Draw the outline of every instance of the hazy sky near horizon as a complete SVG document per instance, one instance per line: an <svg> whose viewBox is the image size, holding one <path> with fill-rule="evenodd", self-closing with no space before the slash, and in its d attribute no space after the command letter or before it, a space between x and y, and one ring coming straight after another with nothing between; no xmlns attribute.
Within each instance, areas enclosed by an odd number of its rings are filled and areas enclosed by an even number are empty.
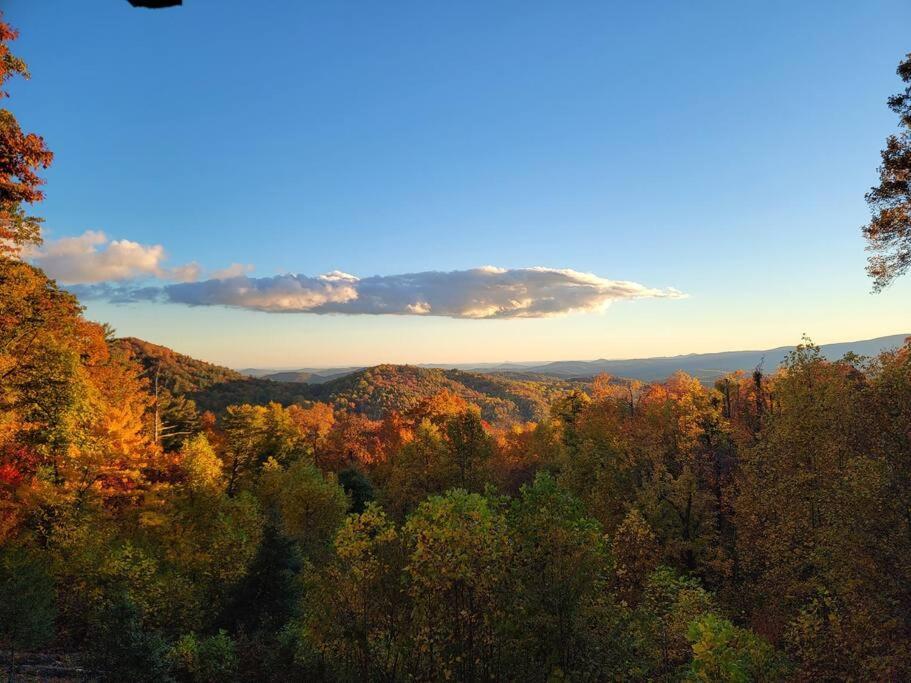
<svg viewBox="0 0 911 683"><path fill-rule="evenodd" d="M38 213L46 219L46 244L34 260L85 295L88 317L203 359L238 367L308 367L391 362L464 362L636 357L779 346L798 342L803 332L822 343L911 332L911 276L878 295L871 294L860 227L869 217L862 195L875 180L881 145L897 123L884 101L900 87L894 68L911 47L911 5L904 0L859 2L551 2L385 3L185 0L182 8L158 11L132 9L125 0L5 0L0 7L22 35L14 50L29 63L32 81L12 83L9 105L26 130L41 133L56 156Z"/></svg>

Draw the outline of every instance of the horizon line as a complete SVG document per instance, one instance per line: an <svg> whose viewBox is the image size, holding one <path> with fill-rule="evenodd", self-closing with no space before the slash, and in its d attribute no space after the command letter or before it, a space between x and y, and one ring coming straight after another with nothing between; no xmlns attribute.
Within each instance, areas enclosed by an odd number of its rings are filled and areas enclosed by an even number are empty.
<svg viewBox="0 0 911 683"><path fill-rule="evenodd" d="M435 367L443 369L459 369L468 366L474 367L511 365L534 366L558 363L578 363L668 360L693 356L744 353L752 353L769 352L795 348L800 344L785 344L771 347L689 352L679 354L665 355L617 357L608 358L604 357L584 359L576 358L560 358L548 360L518 360L446 362L426 361L396 362L384 361L372 363L341 363L323 366L300 364L287 366L225 365L223 366L239 372L250 371L290 372L351 369L357 370L384 365L427 367ZM810 339L816 346L822 347L842 344L863 343L894 337L904 337L911 340L911 331L906 331L866 338L817 343ZM213 361L206 361L218 365L222 365Z"/></svg>

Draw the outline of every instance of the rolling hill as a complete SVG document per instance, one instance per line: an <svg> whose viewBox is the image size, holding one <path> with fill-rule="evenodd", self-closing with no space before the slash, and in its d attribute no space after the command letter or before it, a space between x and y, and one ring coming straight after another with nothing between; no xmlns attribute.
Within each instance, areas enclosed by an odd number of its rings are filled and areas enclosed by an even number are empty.
<svg viewBox="0 0 911 683"><path fill-rule="evenodd" d="M402 412L412 407L422 399L432 396L443 390L447 390L480 407L485 420L503 422L537 420L544 416L552 399L560 393L575 387L584 387L587 383L542 376L535 378L466 372L459 370L447 370L406 365L380 365L355 372L312 387L312 396L316 399L346 407L376 418L391 410Z"/></svg>
<svg viewBox="0 0 911 683"><path fill-rule="evenodd" d="M321 370L305 369L293 371L281 371L264 374L258 376L264 379L283 382L292 382L314 384L321 384L330 380L357 372L364 369L360 367L329 369Z"/></svg>
<svg viewBox="0 0 911 683"><path fill-rule="evenodd" d="M155 344L133 337L117 339L116 343L129 351L150 374L158 366L161 385L176 394L188 394L204 390L216 385L245 379L244 375L237 371L221 366L203 361L178 353L167 347Z"/></svg>
<svg viewBox="0 0 911 683"><path fill-rule="evenodd" d="M246 376L234 370L195 359L165 347L134 338L118 339L148 371L158 367L161 385L173 393L184 395L195 400L200 409L218 412L230 404L245 403L263 404L273 401L285 404L321 401L378 418L390 410L404 412L425 398L447 390L480 407L484 418L493 422L536 421L545 415L554 396L573 387L584 387L587 383L544 376L509 376L403 365L382 365L344 373L338 377L323 376L320 383L299 381L302 373L275 373L296 379L291 381Z"/></svg>
<svg viewBox="0 0 911 683"><path fill-rule="evenodd" d="M276 382L250 377L228 368L196 359L176 352L169 348L134 338L117 339L116 343L127 349L149 374L158 368L160 385L172 393L184 395L194 400L200 409L219 412L229 405L239 403L257 403L262 404L274 401L286 404L309 400L310 394L306 384Z"/></svg>

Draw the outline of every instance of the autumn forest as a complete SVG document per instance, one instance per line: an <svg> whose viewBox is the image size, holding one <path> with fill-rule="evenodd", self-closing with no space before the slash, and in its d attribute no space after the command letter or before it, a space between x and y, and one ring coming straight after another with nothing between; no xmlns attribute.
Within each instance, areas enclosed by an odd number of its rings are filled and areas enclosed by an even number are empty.
<svg viewBox="0 0 911 683"><path fill-rule="evenodd" d="M30 211L43 197L41 174L54 160L44 141L3 108L0 112L0 651L9 680L250 681L560 680L587 681L897 681L911 678L911 344L876 356L828 360L805 338L780 368L758 368L705 382L681 373L653 383L603 375L578 379L440 370L394 365L372 367L320 386L257 379L133 338L85 318L78 299L23 256L41 240L41 222ZM895 137L884 155L885 173L898 174L871 202L890 203L868 230L882 249L899 249L870 263L879 285L908 267L908 232L896 229L908 190L908 138ZM14 52L16 30L0 22L0 84L29 72ZM911 126L911 94L890 102ZM898 72L911 84L911 57Z"/></svg>

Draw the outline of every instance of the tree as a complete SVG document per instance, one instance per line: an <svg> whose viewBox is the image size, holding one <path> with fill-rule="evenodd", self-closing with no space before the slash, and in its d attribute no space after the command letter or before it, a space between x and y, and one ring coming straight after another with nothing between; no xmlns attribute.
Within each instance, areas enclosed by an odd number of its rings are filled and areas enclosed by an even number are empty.
<svg viewBox="0 0 911 683"><path fill-rule="evenodd" d="M40 188L44 182L37 174L39 170L48 168L54 156L46 147L43 138L32 133L24 133L12 113L4 108L0 108L0 259L17 256L23 247L40 243L40 219L25 214L22 203L30 204L41 200L44 195ZM5 23L0 12L0 101L9 95L4 89L7 80L16 75L29 79L29 72L24 61L11 53L8 43L18 37L18 32Z"/></svg>
<svg viewBox="0 0 911 683"><path fill-rule="evenodd" d="M156 632L143 628L137 608L124 594L108 593L90 618L87 642L89 662L113 680L126 680L152 683L168 679L167 647L161 636Z"/></svg>
<svg viewBox="0 0 911 683"><path fill-rule="evenodd" d="M110 343L105 327L83 320L76 299L61 290L38 269L13 259L0 258L0 404L4 427L1 440L29 453L30 467L18 474L31 484L46 483L45 494L80 499L97 494L106 498L131 496L142 481L151 454L142 422L150 400L137 365ZM26 459L18 458L20 468Z"/></svg>
<svg viewBox="0 0 911 683"><path fill-rule="evenodd" d="M81 360L89 383L87 415L83 426L90 436L87 440L84 436L80 457L69 466L81 469L80 473L86 485L95 485L106 498L134 496L143 483L144 469L148 467L153 458L143 420L150 406L150 398L146 390L147 381L139 375L139 367L118 347L111 344L105 329L94 329L98 348L90 355L83 354Z"/></svg>
<svg viewBox="0 0 911 683"><path fill-rule="evenodd" d="M469 409L450 417L446 424L446 433L452 461L457 474L456 486L474 491L480 488L483 471L492 453L492 442L484 427L479 410Z"/></svg>
<svg viewBox="0 0 911 683"><path fill-rule="evenodd" d="M374 500L375 494L373 485L369 478L357 468L348 468L340 472L338 476L338 480L351 501L350 512L358 514L362 513L370 502Z"/></svg>
<svg viewBox="0 0 911 683"><path fill-rule="evenodd" d="M180 394L176 395L165 389L160 389L156 398L156 415L159 423L153 426L155 436L164 450L170 451L178 449L186 438L198 433L200 429L200 417L194 401Z"/></svg>
<svg viewBox="0 0 911 683"><path fill-rule="evenodd" d="M184 441L179 453L180 459L179 466L185 484L190 491L199 492L217 493L224 490L224 478L221 463L205 435L199 434Z"/></svg>
<svg viewBox="0 0 911 683"><path fill-rule="evenodd" d="M609 591L610 561L607 544L598 523L586 515L583 503L559 486L549 474L539 472L532 485L525 485L509 509L510 538L513 548L511 560L511 618L509 627L515 634L514 657L510 665L510 674L523 679L561 675L574 679L608 679L626 674L623 628L626 611L614 602Z"/></svg>
<svg viewBox="0 0 911 683"><path fill-rule="evenodd" d="M271 523L266 525L259 548L248 570L232 593L218 621L233 633L242 632L248 636L273 636L298 614L301 589L299 574L302 564L297 545Z"/></svg>
<svg viewBox="0 0 911 683"><path fill-rule="evenodd" d="M401 678L408 657L407 628L407 597L403 591L402 574L404 555L401 536L395 525L376 504L370 503L362 513L349 515L336 536L334 544L335 557L320 575L312 591L307 618L307 633L312 645L340 680L397 680Z"/></svg>
<svg viewBox="0 0 911 683"><path fill-rule="evenodd" d="M653 660L650 667L651 675L642 677L652 680L668 680L690 658L691 650L688 635L689 625L696 619L717 609L714 598L695 579L682 577L669 567L661 566L646 578L641 600L637 610L644 638L647 644L645 649L649 658Z"/></svg>
<svg viewBox="0 0 911 683"><path fill-rule="evenodd" d="M868 250L873 254L869 257L867 270L874 282L874 289L879 292L911 267L911 52L898 66L897 73L907 85L904 91L889 98L888 105L899 117L900 132L889 136L881 153L882 163L879 169L880 183L867 193L866 200L873 214L871 221L863 227L863 233L868 242Z"/></svg>
<svg viewBox="0 0 911 683"><path fill-rule="evenodd" d="M259 448L259 458L262 463L271 459L283 466L287 466L299 458L307 454L308 449L303 439L303 435L298 424L293 418L289 410L285 409L280 403L270 402L263 410L264 419L263 432L263 441Z"/></svg>
<svg viewBox="0 0 911 683"><path fill-rule="evenodd" d="M305 460L298 460L287 470L282 470L272 461L268 462L264 486L267 498L273 501L279 515L280 525L283 532L298 543L305 558L314 561L322 561L328 554L337 530L341 525L349 506L349 500L333 473L324 474L313 464Z"/></svg>
<svg viewBox="0 0 911 683"><path fill-rule="evenodd" d="M240 487L252 485L260 476L262 467L268 460L284 468L312 452L306 421L301 420L301 410L286 409L279 403L271 402L264 406L247 404L227 406L223 422L225 436L225 454L229 496L233 495Z"/></svg>
<svg viewBox="0 0 911 683"><path fill-rule="evenodd" d="M541 469L554 469L561 452L561 445L557 435L548 421L537 423L514 424L497 435L495 453L490 462L491 477L500 490L513 495L518 493L522 485L532 482L536 473Z"/></svg>
<svg viewBox="0 0 911 683"><path fill-rule="evenodd" d="M550 414L553 422L561 428L561 435L563 443L571 456L578 452L581 440L579 433L579 422L582 415L591 402L590 397L582 391L572 390L560 397L551 404Z"/></svg>
<svg viewBox="0 0 911 683"><path fill-rule="evenodd" d="M686 679L708 683L748 683L754 681L777 681L785 679L789 672L784 658L768 643L751 631L737 627L728 620L709 612L690 623L687 636L692 644L693 656Z"/></svg>
<svg viewBox="0 0 911 683"><path fill-rule="evenodd" d="M55 598L53 581L41 559L34 554L15 547L0 548L0 640L9 650L9 680L14 681L15 650L44 645L53 635L55 612Z"/></svg>
<svg viewBox="0 0 911 683"><path fill-rule="evenodd" d="M421 504L409 518L403 530L409 552L406 568L408 591L413 603L412 624L417 661L416 678L452 678L456 680L474 680L505 677L500 663L505 653L498 628L507 604L504 582L509 562L509 542L505 517L491 501L481 495L455 489L441 496L435 496Z"/></svg>
<svg viewBox="0 0 911 683"><path fill-rule="evenodd" d="M264 532L265 520L258 500L246 490L230 498L225 493L196 491L178 494L172 498L166 509L166 521L155 528L159 532L158 541L172 571L186 588L187 595L183 597L188 615L186 626L195 628L212 623L218 615L226 601L236 594L238 585L244 580L260 550Z"/></svg>
<svg viewBox="0 0 911 683"><path fill-rule="evenodd" d="M734 504L740 572L752 606L750 618L774 642L789 639L799 675L806 678L891 678L908 668L909 532L906 494L897 496L902 467L901 444L908 439L907 420L896 430L902 402L884 398L854 357L834 362L824 359L816 346L801 345L791 354L781 375L774 381L777 409L766 421L761 439L742 454ZM906 385L901 364L885 363L881 378L896 389Z"/></svg>
<svg viewBox="0 0 911 683"><path fill-rule="evenodd" d="M413 439L400 448L382 467L378 474L382 474L385 494L384 503L397 519L401 520L430 494L443 492L454 481L455 477L450 457L450 451L441 434L439 428L428 420L424 420L417 428Z"/></svg>
<svg viewBox="0 0 911 683"><path fill-rule="evenodd" d="M244 481L258 474L258 467L262 461L261 454L265 430L265 411L262 407L245 404L228 406L224 417L223 426L226 447L224 456L226 461L227 491L229 496L233 496Z"/></svg>
<svg viewBox="0 0 911 683"><path fill-rule="evenodd" d="M234 643L225 631L220 631L216 634L203 639L192 633L181 637L167 655L173 672L177 674L180 680L192 683L221 683L237 679L238 659Z"/></svg>
<svg viewBox="0 0 911 683"><path fill-rule="evenodd" d="M381 423L354 412L344 412L336 415L330 429L315 452L315 461L321 468L336 471L352 466L374 463L382 459L381 443L378 434Z"/></svg>
<svg viewBox="0 0 911 683"><path fill-rule="evenodd" d="M620 595L628 604L636 604L643 585L647 578L658 565L660 550L656 537L638 509L632 508L617 529L612 540L612 549L616 565L615 570L617 587Z"/></svg>
<svg viewBox="0 0 911 683"><path fill-rule="evenodd" d="M335 422L335 416L331 406L325 403L318 402L306 407L292 405L287 408L288 415L298 428L304 446L310 453L314 453L321 449L324 442Z"/></svg>
<svg viewBox="0 0 911 683"><path fill-rule="evenodd" d="M462 398L448 389L444 389L419 401L405 413L406 420L413 426L417 426L425 419L440 427L451 418L464 412L469 408L468 403Z"/></svg>

